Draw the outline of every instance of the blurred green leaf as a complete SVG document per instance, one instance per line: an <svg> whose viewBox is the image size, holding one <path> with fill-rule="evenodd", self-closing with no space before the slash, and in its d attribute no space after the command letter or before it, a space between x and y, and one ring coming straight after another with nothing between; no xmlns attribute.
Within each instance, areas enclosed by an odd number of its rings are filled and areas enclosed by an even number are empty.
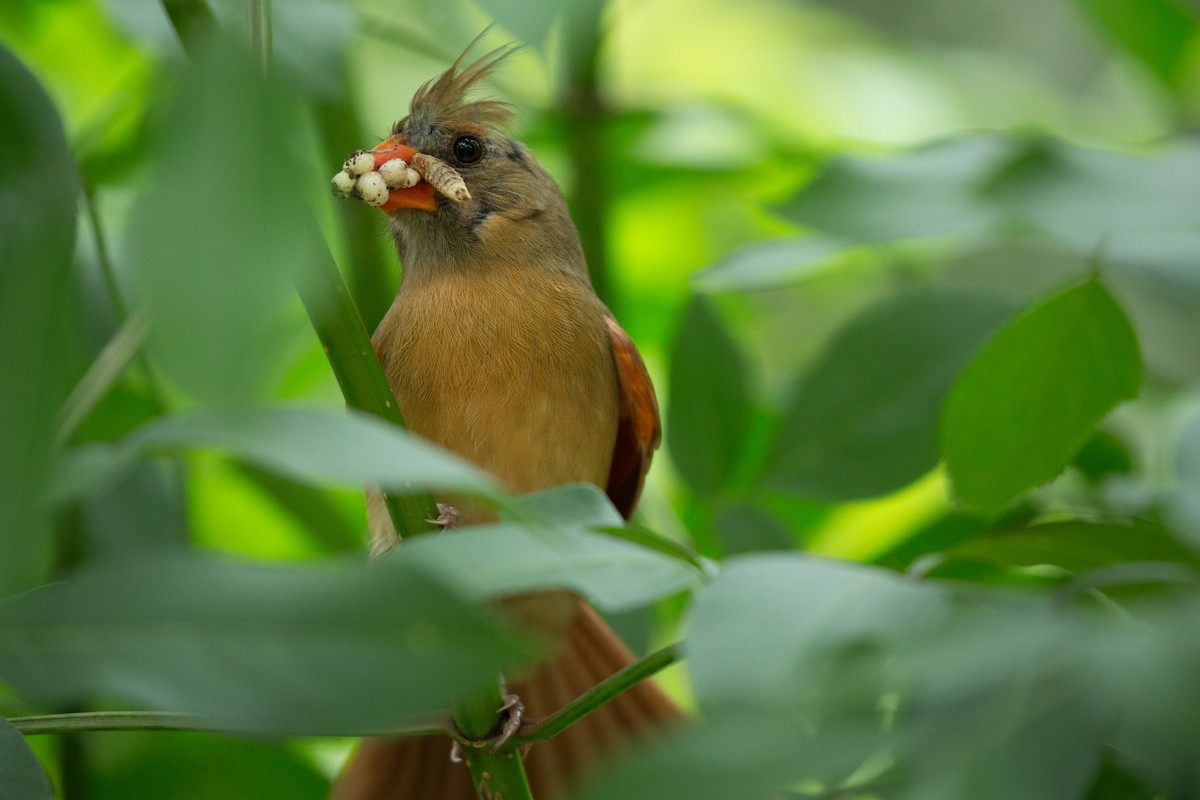
<svg viewBox="0 0 1200 800"><path fill-rule="evenodd" d="M592 601L603 611L621 611L641 606L668 595L698 585L702 572L689 561L615 537L560 523L552 527L526 526L510 523L462 528L445 535L421 537L409 540L386 557L438 576L463 594L480 601L550 589L571 589Z"/></svg>
<svg viewBox="0 0 1200 800"><path fill-rule="evenodd" d="M136 292L152 317L149 350L160 372L192 397L212 402L244 401L271 394L286 369L294 341L303 334L302 318L295 310L294 276L313 252L315 232L305 206L299 180L305 173L282 113L290 100L280 91L270 91L243 48L215 39L187 74L159 132L148 182L130 213L128 259L138 278Z"/></svg>
<svg viewBox="0 0 1200 800"><path fill-rule="evenodd" d="M943 554L948 563L961 558L985 561L1009 567L1024 567L1051 565L1077 573L1130 562L1175 562L1200 567L1200 560L1170 537L1164 529L1151 523L1128 525L1068 521L1042 524L1012 531L1000 531L959 544Z"/></svg>
<svg viewBox="0 0 1200 800"><path fill-rule="evenodd" d="M1189 64L1191 49L1197 30L1197 19L1194 12L1189 12L1175 0L1078 0L1081 4L1111 39L1123 46L1162 82L1172 88L1178 87Z"/></svg>
<svg viewBox="0 0 1200 800"><path fill-rule="evenodd" d="M1193 415L1176 437L1174 456L1175 485L1168 493L1166 500L1166 517L1174 532L1193 549L1200 549L1200 415Z"/></svg>
<svg viewBox="0 0 1200 800"><path fill-rule="evenodd" d="M22 800L52 800L54 794L49 780L43 768L22 734L4 719L0 717L0 789L3 789L4 796Z"/></svg>
<svg viewBox="0 0 1200 800"><path fill-rule="evenodd" d="M876 496L900 488L932 469L937 463L937 423L942 400L962 366L1011 312L1009 305L985 295L961 292L920 291L899 295L867 309L840 330L820 358L789 395L773 451L768 458L763 480L772 487L816 499L841 500Z"/></svg>
<svg viewBox="0 0 1200 800"><path fill-rule="evenodd" d="M182 470L175 464L146 461L136 465L121 479L102 492L96 492L83 499L80 505L80 520L83 530L83 555L89 558L118 556L144 551L153 547L186 545L189 541L188 521Z"/></svg>
<svg viewBox="0 0 1200 800"><path fill-rule="evenodd" d="M1022 315L997 334L964 370L947 399L941 419L941 449L957 495L966 504L987 511L996 512L1018 494L1057 475L1081 447L1104 416L1119 403L1137 395L1141 382L1141 365L1136 336L1120 308L1099 282L1093 280L1055 295Z"/></svg>
<svg viewBox="0 0 1200 800"><path fill-rule="evenodd" d="M220 560L197 556L161 556L130 559L88 567L63 583L46 587L0 604L0 675L26 696L47 704L74 703L93 696L111 698L155 710L190 712L233 729L294 734L340 734L386 729L449 706L451 700L487 685L500 670L532 657L533 649L468 606L425 571L403 561L382 566L343 562L299 568Z"/></svg>
<svg viewBox="0 0 1200 800"><path fill-rule="evenodd" d="M1097 430L1084 444L1070 464L1077 469L1091 482L1097 483L1110 476L1130 473L1133 468L1132 456L1126 444L1113 434L1103 430Z"/></svg>
<svg viewBox="0 0 1200 800"><path fill-rule="evenodd" d="M1200 203L1200 146L1188 141L1174 143L1148 156L1077 146L1050 138L1031 139L979 190L979 198L1000 209L1011 228L1047 231L1085 251L1103 248L1111 237L1143 230L1158 233L1195 227L1195 216L1188 211Z"/></svg>
<svg viewBox="0 0 1200 800"><path fill-rule="evenodd" d="M70 388L61 300L66 293L74 241L78 180L58 115L42 87L8 49L0 44L0 155L0 371L9 387L0 393L0 529L7 531L0 554L0 595L25 588L41 579L49 565L51 546L45 491L52 467L54 434L59 410Z"/></svg>
<svg viewBox="0 0 1200 800"><path fill-rule="evenodd" d="M694 493L701 497L712 495L725 486L734 470L744 447L749 423L750 403L749 376L738 347L725 328L725 324L704 295L695 294L685 310L671 352L669 396L671 401L667 409L666 438L673 462Z"/></svg>
<svg viewBox="0 0 1200 800"><path fill-rule="evenodd" d="M274 797L296 800L321 800L329 795L329 781L317 767L286 743L272 743L220 737L208 734L176 732L169 735L158 733L107 735L104 742L92 741L92 763L99 762L89 782L89 797L99 800L127 800L131 798L153 798L157 800L251 800ZM107 739L118 739L111 746Z"/></svg>
<svg viewBox="0 0 1200 800"><path fill-rule="evenodd" d="M900 239L980 234L995 228L999 221L998 210L979 195L979 190L998 167L1012 157L1019 145L1004 136L985 134L950 139L895 156L884 158L839 157L830 162L813 182L777 209L782 217L855 242L883 242Z"/></svg>
<svg viewBox="0 0 1200 800"><path fill-rule="evenodd" d="M624 520L602 489L592 484L567 484L515 498L511 503L512 511L531 515L540 520L578 526L604 527L624 525Z"/></svg>
<svg viewBox="0 0 1200 800"><path fill-rule="evenodd" d="M58 482L58 496L67 497L93 490L118 477L143 458L202 450L217 450L299 480L358 488L370 483L401 491L427 487L456 490L487 497L500 496L495 480L459 458L370 415L352 410L278 406L274 407L205 407L164 416L140 427L119 443L84 445L73 449Z"/></svg>
<svg viewBox="0 0 1200 800"><path fill-rule="evenodd" d="M754 244L738 250L711 266L694 274L693 279L697 287L705 291L750 291L768 289L787 284L829 267L836 262L834 257L846 249L847 243L823 236L809 236L801 238L776 239Z"/></svg>

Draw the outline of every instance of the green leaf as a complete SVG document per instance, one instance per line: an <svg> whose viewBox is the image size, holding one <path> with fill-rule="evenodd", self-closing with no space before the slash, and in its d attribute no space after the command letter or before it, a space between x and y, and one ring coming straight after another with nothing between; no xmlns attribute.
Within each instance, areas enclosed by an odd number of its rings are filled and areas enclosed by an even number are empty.
<svg viewBox="0 0 1200 800"><path fill-rule="evenodd" d="M1161 527L1148 523L1125 525L1069 521L1036 525L1014 531L1001 531L962 543L944 553L945 564L960 559L988 562L1007 567L1024 567L1051 565L1076 573L1133 562L1169 562L1200 566L1196 556L1172 539Z"/></svg>
<svg viewBox="0 0 1200 800"><path fill-rule="evenodd" d="M1192 43L1197 31L1197 20L1194 12L1190 13L1175 0L1078 0L1112 39L1124 47L1167 86L1176 87L1186 75Z"/></svg>
<svg viewBox="0 0 1200 800"><path fill-rule="evenodd" d="M835 257L847 249L846 243L832 238L820 236L770 240L745 247L722 259L714 265L694 274L693 281L698 288L705 291L750 291L768 289L788 284L821 271L838 262Z"/></svg>
<svg viewBox="0 0 1200 800"><path fill-rule="evenodd" d="M3 790L4 796L22 800L52 800L54 794L47 775L22 734L4 719L0 717L0 786Z"/></svg>
<svg viewBox="0 0 1200 800"><path fill-rule="evenodd" d="M515 498L510 503L511 510L522 517L529 515L541 521L562 523L570 525L596 527L624 525L624 519L600 487L590 484L582 483L565 485Z"/></svg>
<svg viewBox="0 0 1200 800"><path fill-rule="evenodd" d="M451 534L410 539L386 557L437 575L464 595L481 601L544 590L569 589L583 595L604 611L626 611L699 584L702 572L689 561L611 535L589 531L581 527L559 524L552 527L524 526L512 523L457 529Z"/></svg>
<svg viewBox="0 0 1200 800"><path fill-rule="evenodd" d="M684 314L671 353L669 395L671 402L667 408L666 439L674 463L695 494L702 497L714 494L727 483L736 466L744 445L749 423L749 379L740 351L706 297L694 294Z"/></svg>
<svg viewBox="0 0 1200 800"><path fill-rule="evenodd" d="M217 39L187 74L159 132L148 182L129 214L128 260L137 280L135 291L152 318L148 349L159 372L188 395L208 402L240 402L271 395L280 383L296 344L306 337L304 321L297 307L293 278L321 247L303 199L301 180L308 172L284 113L290 101L281 91L268 91L257 66L241 48Z"/></svg>
<svg viewBox="0 0 1200 800"><path fill-rule="evenodd" d="M962 366L1011 311L1008 305L985 295L956 292L922 291L892 297L864 311L839 331L817 362L789 394L774 448L768 458L763 479L769 486L815 499L842 500L875 496L898 489L932 469L937 463L937 423L942 400Z"/></svg>
<svg viewBox="0 0 1200 800"><path fill-rule="evenodd" d="M190 712L233 729L296 734L339 734L383 730L449 706L452 699L485 687L498 671L532 657L533 649L464 603L427 572L403 562L380 566L346 561L301 567L272 566L204 557L162 556L107 562L84 570L67 580L0 604L0 676L28 697L49 705L102 696L149 709Z"/></svg>
<svg viewBox="0 0 1200 800"><path fill-rule="evenodd" d="M1167 494L1165 516L1175 534L1194 549L1200 549L1200 416L1193 415L1177 435L1174 456L1175 485Z"/></svg>
<svg viewBox="0 0 1200 800"><path fill-rule="evenodd" d="M372 416L351 410L277 406L273 407L205 407L161 417L141 427L117 444L84 446L74 449L58 482L58 497L67 497L86 492L121 475L141 458L203 450L217 450L297 480L356 488L372 483L400 491L433 486L497 499L500 489L491 477L457 457Z"/></svg>
<svg viewBox="0 0 1200 800"><path fill-rule="evenodd" d="M1141 365L1136 336L1121 309L1098 281L1091 281L1057 294L1020 316L996 335L964 370L947 399L942 415L941 448L957 496L965 504L994 513L1026 489L1054 478L1080 449L1097 425L1119 402L1136 397L1141 383Z"/></svg>
<svg viewBox="0 0 1200 800"><path fill-rule="evenodd" d="M53 465L53 444L58 412L70 389L63 308L75 239L75 205L79 182L58 116L44 90L13 54L0 44L0 201L0 373L9 389L0 392L0 529L7 531L0 546L0 596L35 584L50 566L51 544L45 493Z"/></svg>
<svg viewBox="0 0 1200 800"><path fill-rule="evenodd" d="M816 180L792 199L778 208L778 212L788 219L855 242L882 242L901 239L980 234L995 227L999 220L998 211L977 194L995 169L1011 157L1018 145L1002 136L989 134L946 140L901 155L884 158L841 157L827 165Z"/></svg>

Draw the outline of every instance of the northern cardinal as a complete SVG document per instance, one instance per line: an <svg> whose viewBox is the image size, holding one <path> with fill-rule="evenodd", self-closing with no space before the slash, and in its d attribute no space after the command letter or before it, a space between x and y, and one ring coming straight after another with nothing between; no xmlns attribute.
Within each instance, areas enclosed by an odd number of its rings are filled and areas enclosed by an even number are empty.
<svg viewBox="0 0 1200 800"><path fill-rule="evenodd" d="M627 519L636 505L651 458L661 436L655 391L634 344L593 290L577 233L560 189L528 148L503 133L513 113L507 104L486 100L468 101L467 94L504 59L498 50L465 67L462 59L415 94L408 114L372 152L380 162L397 155L419 164L422 153L457 171L468 190L458 199L438 195L427 181L390 191L383 205L404 268L401 288L372 340L410 431L465 457L499 477L513 492L526 493L572 482L589 482L603 488ZM584 600L568 593L545 593L506 604L526 624L557 632L560 645L549 659L507 687L525 704L527 720L549 715L634 659L629 651ZM654 685L644 681L552 740L533 745L524 760L535 798L561 797L582 770L624 742L679 718L680 712ZM367 740L352 758L333 790L335 800L467 800L475 795L466 766L450 759L451 742L445 737ZM457 501L462 523L488 521L488 510ZM374 503L376 535L395 537Z"/></svg>

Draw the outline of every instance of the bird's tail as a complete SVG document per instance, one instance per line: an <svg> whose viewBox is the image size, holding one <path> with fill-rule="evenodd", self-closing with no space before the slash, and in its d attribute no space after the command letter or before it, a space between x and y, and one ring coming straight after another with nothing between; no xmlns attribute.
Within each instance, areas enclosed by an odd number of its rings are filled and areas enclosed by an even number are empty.
<svg viewBox="0 0 1200 800"><path fill-rule="evenodd" d="M533 745L525 756L524 764L535 800L561 798L593 764L643 736L681 719L680 711L654 684L645 680L553 738ZM368 740L357 749L335 786L331 800L472 800L475 796L466 764L451 761L451 739L440 736ZM526 721L548 716L634 660L630 652L600 616L584 602L575 598L573 616L558 652L529 677L507 687L524 703Z"/></svg>

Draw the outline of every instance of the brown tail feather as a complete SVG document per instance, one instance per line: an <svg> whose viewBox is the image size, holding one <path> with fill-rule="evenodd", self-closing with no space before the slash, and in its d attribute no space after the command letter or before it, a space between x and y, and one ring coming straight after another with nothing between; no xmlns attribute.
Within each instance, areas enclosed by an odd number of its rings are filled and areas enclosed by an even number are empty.
<svg viewBox="0 0 1200 800"><path fill-rule="evenodd" d="M525 767L536 800L560 797L594 762L642 736L682 718L674 704L653 684L645 680L551 740L535 744L526 756ZM442 737L367 740L358 749L335 785L331 800L472 800L474 794L466 764L450 762L450 739ZM536 669L534 673L509 687L525 703L527 721L548 716L611 674L633 662L634 657L598 614L582 601L576 601L577 609L559 653Z"/></svg>

